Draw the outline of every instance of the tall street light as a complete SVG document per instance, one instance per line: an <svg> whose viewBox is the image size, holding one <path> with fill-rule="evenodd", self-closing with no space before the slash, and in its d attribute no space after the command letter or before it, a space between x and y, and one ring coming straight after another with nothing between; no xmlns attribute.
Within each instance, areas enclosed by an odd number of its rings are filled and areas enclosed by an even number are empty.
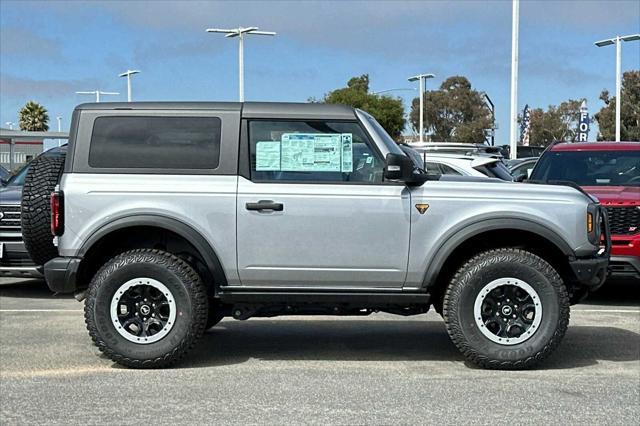
<svg viewBox="0 0 640 426"><path fill-rule="evenodd" d="M417 89L413 88L391 88L393 89L388 89L376 91L372 91L371 94L377 95L394 91L414 91Z"/></svg>
<svg viewBox="0 0 640 426"><path fill-rule="evenodd" d="M518 71L518 47L519 25L519 0L512 0L512 50L511 73L511 95L510 118L510 159L517 159L517 144L518 140L517 133L518 126L517 119L517 93Z"/></svg>
<svg viewBox="0 0 640 426"><path fill-rule="evenodd" d="M491 146L495 146L495 131L496 127L495 118L495 106L488 94L485 92L481 92L481 94L485 100L486 104L490 110L492 118L492 128L490 129L491 135L490 133L491 139Z"/></svg>
<svg viewBox="0 0 640 426"><path fill-rule="evenodd" d="M238 37L239 39L239 49L238 53L239 59L239 98L240 102L244 102L244 50L243 46L245 34L272 36L276 36L276 32L262 31L258 31L258 27L248 27L246 28L240 27L235 29L222 29L214 28L206 29L207 32L214 33L223 33L227 35L225 37L229 38Z"/></svg>
<svg viewBox="0 0 640 426"><path fill-rule="evenodd" d="M426 73L428 74L421 74L408 78L409 82L419 81L420 101L420 117L419 121L420 131L419 142L423 142L424 126L424 94L426 83L426 79L435 77L435 74Z"/></svg>
<svg viewBox="0 0 640 426"><path fill-rule="evenodd" d="M640 40L640 34L631 34L633 35L621 36L617 36L614 38L602 40L594 43L598 47L602 47L614 44L616 45L616 142L621 141L621 41L631 41Z"/></svg>
<svg viewBox="0 0 640 426"><path fill-rule="evenodd" d="M56 118L57 122L58 133L62 132L61 131L61 122L62 118L61 116L57 116ZM58 147L62 146L61 145L61 141L59 138L57 141Z"/></svg>
<svg viewBox="0 0 640 426"><path fill-rule="evenodd" d="M127 98L128 102L131 102L132 100L131 79L131 76L140 73L140 71L138 70L127 70L126 72L119 74L119 77L126 77L127 79Z"/></svg>
<svg viewBox="0 0 640 426"><path fill-rule="evenodd" d="M108 92L97 90L93 91L79 91L75 92L76 94L91 95L95 95L96 99L96 103L100 103L100 96L103 95L119 95L119 93L117 92Z"/></svg>

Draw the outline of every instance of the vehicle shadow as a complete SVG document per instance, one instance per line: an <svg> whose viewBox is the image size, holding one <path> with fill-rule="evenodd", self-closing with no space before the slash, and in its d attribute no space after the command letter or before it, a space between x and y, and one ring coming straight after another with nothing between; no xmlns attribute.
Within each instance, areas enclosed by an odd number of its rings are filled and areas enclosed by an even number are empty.
<svg viewBox="0 0 640 426"><path fill-rule="evenodd" d="M73 294L57 294L52 292L47 286L44 280L40 279L29 279L25 280L17 279L15 282L0 284L0 297L13 298L47 299L73 299Z"/></svg>
<svg viewBox="0 0 640 426"><path fill-rule="evenodd" d="M586 298L581 304L594 305L627 306L640 306L640 280L632 278L626 279L610 279L598 290Z"/></svg>
<svg viewBox="0 0 640 426"><path fill-rule="evenodd" d="M450 340L443 323L435 321L374 321L352 320L347 321L281 320L253 320L244 322L226 320L206 333L196 349L178 367L187 368L216 366L242 363L252 358L264 360L295 361L305 360L320 361L379 361L386 362L409 361L457 361L471 368L477 368L466 362ZM640 334L627 330L614 327L584 326L570 326L566 336L556 353L536 368L545 369L572 369L596 364L601 361L640 361Z"/></svg>

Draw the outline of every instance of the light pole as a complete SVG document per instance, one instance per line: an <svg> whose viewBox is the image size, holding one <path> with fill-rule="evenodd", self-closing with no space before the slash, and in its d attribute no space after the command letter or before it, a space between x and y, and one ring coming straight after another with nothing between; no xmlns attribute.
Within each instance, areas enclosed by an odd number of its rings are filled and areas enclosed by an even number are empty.
<svg viewBox="0 0 640 426"><path fill-rule="evenodd" d="M426 79L435 77L435 74L426 73L428 74L421 74L408 78L409 82L419 81L420 101L420 106L419 121L420 131L419 142L423 142L424 124L424 94L426 83Z"/></svg>
<svg viewBox="0 0 640 426"><path fill-rule="evenodd" d="M486 92L481 92L491 112L492 118L492 128L490 129L491 133L491 146L495 146L495 131L496 127L495 120L495 106L491 99Z"/></svg>
<svg viewBox="0 0 640 426"><path fill-rule="evenodd" d="M58 131L60 134L61 130L61 122L62 118L61 116L57 116L56 118L58 127ZM59 139L57 140L58 146L59 148L61 144L61 140Z"/></svg>
<svg viewBox="0 0 640 426"><path fill-rule="evenodd" d="M393 89L388 89L384 90L376 91L371 92L371 94L378 95L384 93L395 91L414 91L417 89L413 88L391 88Z"/></svg>
<svg viewBox="0 0 640 426"><path fill-rule="evenodd" d="M275 36L276 32L262 31L258 31L258 27L250 27L246 28L241 27L234 29L222 29L214 28L206 29L207 32L214 33L225 33L227 38L239 37L239 49L238 53L239 67L239 101L244 103L244 50L243 43L245 34Z"/></svg>
<svg viewBox="0 0 640 426"><path fill-rule="evenodd" d="M640 34L632 34L625 36L617 36L614 38L602 40L594 43L598 47L602 47L614 44L616 45L616 142L621 141L621 41L631 41L640 40Z"/></svg>
<svg viewBox="0 0 640 426"><path fill-rule="evenodd" d="M510 159L517 159L517 130L518 126L517 119L517 92L518 70L518 47L519 25L519 0L512 0L512 50L511 73L511 94L510 117Z"/></svg>
<svg viewBox="0 0 640 426"><path fill-rule="evenodd" d="M96 103L100 103L100 96L103 95L119 95L119 93L117 92L108 92L97 90L93 91L79 91L75 92L76 94L91 95L95 95L96 97Z"/></svg>
<svg viewBox="0 0 640 426"><path fill-rule="evenodd" d="M140 73L140 71L138 70L127 70L126 72L119 74L119 77L126 77L127 79L127 98L128 102L131 102L132 100L131 79L131 76Z"/></svg>

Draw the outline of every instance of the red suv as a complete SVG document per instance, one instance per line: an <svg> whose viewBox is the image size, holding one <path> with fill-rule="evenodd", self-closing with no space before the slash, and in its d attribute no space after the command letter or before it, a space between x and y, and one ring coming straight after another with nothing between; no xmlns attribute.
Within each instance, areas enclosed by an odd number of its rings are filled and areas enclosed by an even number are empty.
<svg viewBox="0 0 640 426"><path fill-rule="evenodd" d="M612 244L610 268L614 276L640 278L640 142L587 142L585 143L559 143L552 146L544 152L532 172L530 180L547 183L575 182L586 192L596 197L607 210L610 224Z"/></svg>

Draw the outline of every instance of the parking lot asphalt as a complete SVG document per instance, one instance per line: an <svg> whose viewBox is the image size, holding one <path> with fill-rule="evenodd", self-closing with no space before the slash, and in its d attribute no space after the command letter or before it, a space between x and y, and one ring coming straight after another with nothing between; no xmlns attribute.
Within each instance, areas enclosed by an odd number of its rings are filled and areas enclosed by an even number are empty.
<svg viewBox="0 0 640 426"><path fill-rule="evenodd" d="M247 424L411 424L442 423L485 424L489 423L636 424L640 414L640 284L631 281L610 283L585 303L572 308L571 326L557 353L533 371L483 371L466 363L448 338L442 320L436 313L406 318L378 313L368 317L287 317L241 321L226 319L205 335L202 341L179 366L164 370L132 370L120 367L101 355L84 329L82 305L70 297L51 294L41 280L0 279L0 424Z"/></svg>

